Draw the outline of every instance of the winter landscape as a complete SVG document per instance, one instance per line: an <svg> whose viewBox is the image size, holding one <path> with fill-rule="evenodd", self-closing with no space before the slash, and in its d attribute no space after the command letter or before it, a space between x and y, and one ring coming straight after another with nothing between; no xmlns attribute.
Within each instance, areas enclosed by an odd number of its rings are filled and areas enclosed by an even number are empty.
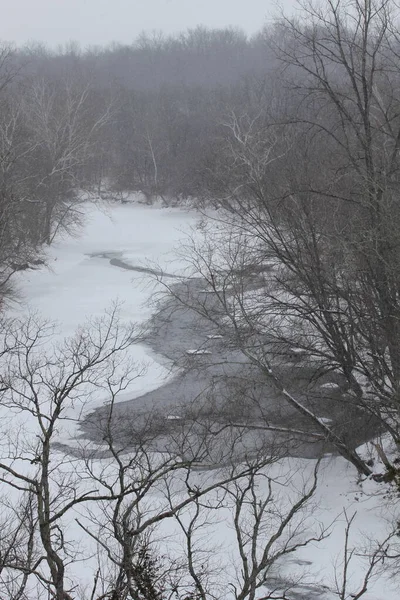
<svg viewBox="0 0 400 600"><path fill-rule="evenodd" d="M36 43L0 43L0 600L396 600L400 592L400 127L400 16L393 0L324 0L295 4L273 14L269 5L257 31L242 31L221 8L227 27L200 26L174 31L141 33L134 42L85 47L72 42L56 48ZM204 19L212 9L205 3Z"/></svg>

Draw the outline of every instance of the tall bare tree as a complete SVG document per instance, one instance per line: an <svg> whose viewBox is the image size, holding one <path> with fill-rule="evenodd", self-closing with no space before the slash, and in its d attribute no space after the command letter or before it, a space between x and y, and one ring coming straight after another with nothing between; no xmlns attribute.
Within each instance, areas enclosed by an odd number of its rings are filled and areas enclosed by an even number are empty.
<svg viewBox="0 0 400 600"><path fill-rule="evenodd" d="M225 210L220 219L226 224L225 242L220 232L195 252L195 263L221 303L220 312L230 318L238 343L275 379L270 357L284 356L314 364L318 372L340 371L348 383L343 401L375 419L375 431L382 427L398 442L398 311L399 307L398 230L398 146L399 134L398 103L395 90L399 76L396 8L388 1L303 3L298 19L283 18L264 34L281 62L281 93L290 91L290 99L252 112L233 112L222 126L216 162L209 169L209 197ZM222 249L223 260L213 258L213 245ZM284 381L274 381L282 394L288 392ZM317 401L311 412L317 417L322 405ZM252 293L255 275L257 291ZM359 465L366 474L369 468Z"/></svg>

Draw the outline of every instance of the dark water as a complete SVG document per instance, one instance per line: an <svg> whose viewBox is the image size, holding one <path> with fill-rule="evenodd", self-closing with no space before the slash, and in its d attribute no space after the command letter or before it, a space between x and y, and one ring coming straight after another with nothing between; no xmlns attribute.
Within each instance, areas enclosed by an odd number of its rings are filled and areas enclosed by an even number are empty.
<svg viewBox="0 0 400 600"><path fill-rule="evenodd" d="M216 326L174 297L187 298L189 306L193 298L207 305L210 314L217 314L218 303L212 293L207 293L204 280L198 278L186 279L149 268L127 264L120 257L121 253L103 252L92 256L103 257L116 267L152 275L163 280L174 277L177 282L169 284L172 294L166 294L162 301L155 306L155 312L146 329L144 340L154 358L163 364L173 365L175 374L168 382L157 389L128 401L116 404L113 410L113 426L122 443L129 445L130 438L135 441L134 431L151 421L157 435L160 449L173 430L182 430L182 421L189 420L193 429L193 413L196 419L219 424L230 423L240 431L246 448L263 444L279 444L280 453L303 458L315 458L336 450L319 438L312 425L284 400L269 380L230 343L228 330L222 338ZM376 430L377 423L357 410L348 401L345 379L336 373L323 374L318 372L318 366L303 364L301 356L291 354L289 348L274 366L289 391L310 408L318 407L318 416L328 419L333 429L354 447L369 439ZM81 425L82 437L101 443L104 435L103 425L108 416L108 406L99 408L85 418ZM278 428L305 431L304 436L262 430L264 424ZM260 287L260 274L256 274L249 283L254 288ZM336 384L335 389L323 388L326 383ZM199 353L188 354L191 349Z"/></svg>

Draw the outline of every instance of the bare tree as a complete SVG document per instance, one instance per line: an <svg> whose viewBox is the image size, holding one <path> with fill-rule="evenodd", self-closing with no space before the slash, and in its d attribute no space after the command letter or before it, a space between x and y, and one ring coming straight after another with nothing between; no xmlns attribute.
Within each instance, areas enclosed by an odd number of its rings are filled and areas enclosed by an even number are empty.
<svg viewBox="0 0 400 600"><path fill-rule="evenodd" d="M222 597L208 567L197 570L204 552L197 547L196 536L215 514L228 509L238 530L238 542L247 548L248 509L254 511L254 549L267 537L271 539L243 582L240 598L250 598L266 579L268 569L282 557L317 537L304 531L305 536L298 540L300 513L315 493L316 481L271 521L273 478L262 473L278 461L279 453L270 444L259 447L257 452L247 444L241 428L222 427L201 411L189 411L185 419L169 425L158 413L119 417L114 413L118 396L140 372L124 355L135 335L132 329L121 328L114 308L101 320L93 321L64 343L48 347L54 328L32 316L26 323L11 322L3 333L6 351L2 357L2 387L1 398L3 435L1 447L0 484L13 498L7 509L8 518L14 513L13 522L3 529L1 544L2 589L7 589L13 598L40 597L34 586L58 600L69 600L79 595L75 565L84 558L69 531L72 522L79 524L83 536L97 545L100 559L90 594L91 599L138 598L156 600L162 597L198 598L210 591L211 597ZM65 427L74 422L92 393L107 393L109 403L94 423L102 433L103 443L96 451L83 443L74 452L59 441ZM156 543L159 529L166 520L176 520L187 540L185 553L180 557L160 551ZM192 525L187 530L185 513L193 509ZM288 482L279 481L282 489Z"/></svg>
<svg viewBox="0 0 400 600"><path fill-rule="evenodd" d="M35 218L39 242L51 243L60 231L67 230L80 220L80 213L77 207L80 194L85 185L83 174L85 166L95 153L98 133L107 123L111 114L111 106L101 107L99 112L92 109L97 105L94 99L94 92L89 82L70 77L63 81L48 81L44 80L31 84L24 100L23 109L29 133L35 148L31 164L35 171L30 174L29 187L29 201L34 207L33 217Z"/></svg>
<svg viewBox="0 0 400 600"><path fill-rule="evenodd" d="M354 2L303 4L299 19L281 19L272 30L266 30L266 40L273 45L283 66L284 87L292 94L290 101L251 113L233 112L221 128L218 158L209 171L209 197L225 210L215 217L225 226L225 234L217 230L202 247L195 248L194 264L219 303L217 322L223 335L223 318L231 322L230 338L271 377L280 393L305 416L304 404L291 395L275 364L278 357L314 365L316 374L339 373L346 378L345 405L365 416L363 428L384 429L398 442L397 392L398 248L397 237L398 117L396 92L398 47L395 9L390 2ZM351 445L323 422L322 428L339 449ZM317 417L324 400L316 398L308 416L319 429ZM197 310L206 316L206 303L190 298ZM370 470L355 459L364 474Z"/></svg>
<svg viewBox="0 0 400 600"><path fill-rule="evenodd" d="M344 511L345 522L343 556L340 561L338 559L335 570L335 585L337 597L341 600L347 600L351 598L358 600L366 594L371 582L381 574L388 571L388 564L385 565L385 559L388 558L388 551L392 541L398 536L398 532L397 528L389 533L386 537L380 540L370 540L365 548L355 547L351 547L350 541L351 533L357 513L355 513L350 517ZM367 560L367 567L365 568L361 582L355 592L354 589L354 584L351 580L351 569L355 557L362 558Z"/></svg>
<svg viewBox="0 0 400 600"><path fill-rule="evenodd" d="M289 202L289 214L298 221L298 228L292 221L291 232L300 235L302 254L309 262L302 265L291 257L293 245L279 239L288 264L295 266L321 312L321 325L328 333L324 341L329 343L356 396L363 394L354 374L359 374L368 380L381 402L377 410L385 417L387 428L396 427L397 369L398 338L396 330L398 303L398 265L396 234L397 211L396 206L398 159L398 125L395 93L393 87L398 77L397 58L396 10L390 2L355 2L348 3L327 3L327 8L304 5L307 22L284 20L277 26L284 43L277 42L279 57L296 74L304 73L306 80L301 97L309 95L310 103L297 121L327 143L334 153L335 163L324 161L324 150L319 161L325 181L318 177L307 175L301 182L304 192L294 190ZM312 278L305 273L305 265L316 274ZM324 212L315 205L320 202Z"/></svg>
<svg viewBox="0 0 400 600"><path fill-rule="evenodd" d="M129 378L137 376L134 370L131 376L122 371L119 377L116 373L118 356L131 344L131 331L123 331L116 320L116 312L114 308L106 317L79 331L76 337L66 341L64 347L54 348L50 356L42 349L52 332L52 327L32 317L25 323L13 322L5 332L5 345L12 349L3 355L1 405L7 412L7 418L17 420L21 416L22 422L14 427L14 437L4 440L0 467L2 483L19 493L27 495L31 500L41 546L41 558L32 572L36 574L39 565L46 565L48 570L38 570L39 578L54 590L54 595L58 600L70 598L65 571L71 550L65 537L61 522L65 515L75 506L89 501L99 496L96 489L82 489L81 472L69 461L70 470L63 468L66 459L57 452L55 440L62 424L71 419L67 411L88 399L91 390L107 384L121 389Z"/></svg>

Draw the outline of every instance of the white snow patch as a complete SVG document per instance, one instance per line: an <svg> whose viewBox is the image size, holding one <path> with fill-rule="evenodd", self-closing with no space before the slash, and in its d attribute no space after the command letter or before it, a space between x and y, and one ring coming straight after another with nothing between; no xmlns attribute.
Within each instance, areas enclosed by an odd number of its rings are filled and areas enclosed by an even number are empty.
<svg viewBox="0 0 400 600"><path fill-rule="evenodd" d="M291 347L290 349L290 353L294 354L301 355L307 354L306 350L303 350L305 349L295 347Z"/></svg>
<svg viewBox="0 0 400 600"><path fill-rule="evenodd" d="M326 382L328 383L321 384L320 388L323 389L340 390L340 386L336 383L332 382Z"/></svg>
<svg viewBox="0 0 400 600"><path fill-rule="evenodd" d="M65 237L47 249L47 266L33 271L22 271L16 275L15 282L21 301L10 311L17 316L23 316L32 311L57 324L56 340L60 341L74 335L79 326L89 318L101 318L114 301L121 301L120 316L122 325L134 323L139 326L151 316L153 310L151 300L160 285L152 275L119 268L111 265L108 259L92 255L110 252L125 262L125 257L136 265L156 265L164 271L179 275L185 272L186 265L183 259L177 259L177 248L189 229L196 221L197 215L192 211L170 208L162 209L134 204L118 205L96 205L87 203L81 206L86 213L86 223L78 237ZM129 400L158 388L174 375L168 365L162 366L143 344L134 344L129 351L129 357L144 373L132 381L126 389L117 397L118 402ZM69 418L68 430L60 431L60 441L70 444L76 435L77 421L96 407L107 402L107 397L93 396L85 405L72 407L65 416Z"/></svg>

